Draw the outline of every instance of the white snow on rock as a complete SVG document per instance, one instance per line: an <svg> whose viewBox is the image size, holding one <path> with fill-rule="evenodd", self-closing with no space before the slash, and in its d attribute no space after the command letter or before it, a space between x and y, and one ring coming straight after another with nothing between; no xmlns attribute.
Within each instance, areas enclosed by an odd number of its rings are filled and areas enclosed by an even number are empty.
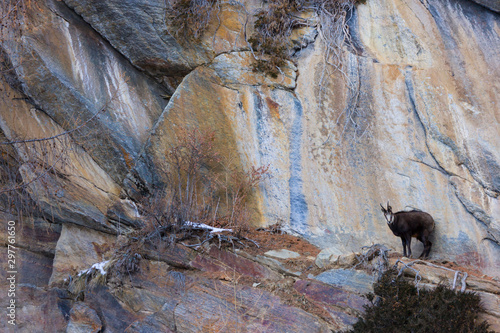
<svg viewBox="0 0 500 333"><path fill-rule="evenodd" d="M185 226L194 228L195 229L210 230L210 233L218 233L226 231L230 232L234 232L233 231L232 229L226 229L213 227L206 224L193 222L189 221L185 221Z"/></svg>
<svg viewBox="0 0 500 333"><path fill-rule="evenodd" d="M80 276L84 274L89 274L91 273L93 269L97 271L98 270L100 271L101 275L106 275L107 273L104 269L105 265L109 263L109 259L108 261L104 261L99 263L93 264L91 268L84 270L80 271L78 274L78 276Z"/></svg>

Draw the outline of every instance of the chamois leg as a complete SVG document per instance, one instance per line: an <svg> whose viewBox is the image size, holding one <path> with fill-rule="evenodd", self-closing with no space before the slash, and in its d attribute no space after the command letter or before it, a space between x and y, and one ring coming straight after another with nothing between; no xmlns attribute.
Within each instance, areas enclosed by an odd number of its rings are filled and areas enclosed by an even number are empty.
<svg viewBox="0 0 500 333"><path fill-rule="evenodd" d="M424 248L422 253L419 258L422 258L427 259L429 255L430 250L432 246L432 244L429 240L429 235L425 233L420 237L417 238L424 244Z"/></svg>
<svg viewBox="0 0 500 333"><path fill-rule="evenodd" d="M403 249L403 256L406 257L407 257L407 256L406 243L407 245L405 237L401 237Z"/></svg>
<svg viewBox="0 0 500 333"><path fill-rule="evenodd" d="M425 235L421 236L418 236L417 239L424 244L424 248L420 256L419 255L419 259L424 258L425 260L426 256L426 253L428 240L426 236Z"/></svg>
<svg viewBox="0 0 500 333"><path fill-rule="evenodd" d="M408 258L411 258L412 254L411 247L411 242L412 238L413 237L409 236L406 241L408 250Z"/></svg>
<svg viewBox="0 0 500 333"><path fill-rule="evenodd" d="M428 239L426 245L424 249L425 253L425 258L428 258L432 245L432 241L431 243Z"/></svg>

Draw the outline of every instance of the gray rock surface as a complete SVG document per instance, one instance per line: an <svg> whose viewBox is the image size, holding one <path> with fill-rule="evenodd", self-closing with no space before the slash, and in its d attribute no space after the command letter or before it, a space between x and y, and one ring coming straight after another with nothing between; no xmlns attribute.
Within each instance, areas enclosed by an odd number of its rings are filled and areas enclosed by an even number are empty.
<svg viewBox="0 0 500 333"><path fill-rule="evenodd" d="M500 12L500 1L498 0L471 0L490 9L497 12Z"/></svg>
<svg viewBox="0 0 500 333"><path fill-rule="evenodd" d="M315 277L316 280L352 291L357 292L364 294L369 292L373 292L374 277L370 275L363 271L359 271L351 269L341 269L332 269L324 272L320 274Z"/></svg>

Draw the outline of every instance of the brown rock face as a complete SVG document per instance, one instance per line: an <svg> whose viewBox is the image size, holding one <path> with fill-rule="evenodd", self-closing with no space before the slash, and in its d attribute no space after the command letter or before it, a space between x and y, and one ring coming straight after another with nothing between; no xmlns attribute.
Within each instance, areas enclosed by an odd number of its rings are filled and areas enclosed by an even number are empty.
<svg viewBox="0 0 500 333"><path fill-rule="evenodd" d="M4 332L65 332L72 302L69 300L66 292L59 289L53 289L47 291L32 285L18 285L16 293L16 312L15 325L9 324L7 320L0 322L0 329ZM7 307L8 298L2 298L2 305L3 309Z"/></svg>
<svg viewBox="0 0 500 333"><path fill-rule="evenodd" d="M74 225L68 224L64 224L61 235L57 244L50 283L58 283L69 278L68 276L90 268L93 264L105 261L109 256L115 241L115 236L110 235Z"/></svg>
<svg viewBox="0 0 500 333"><path fill-rule="evenodd" d="M89 332L96 333L101 331L102 325L101 321L98 316L96 312L85 304L80 302L76 302L73 306L70 312L70 319L66 331L68 333L80 333Z"/></svg>

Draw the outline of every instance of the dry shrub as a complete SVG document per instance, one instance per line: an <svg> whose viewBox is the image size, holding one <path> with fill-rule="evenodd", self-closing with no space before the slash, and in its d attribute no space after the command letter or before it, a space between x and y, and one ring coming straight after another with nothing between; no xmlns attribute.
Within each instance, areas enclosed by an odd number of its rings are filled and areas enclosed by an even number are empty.
<svg viewBox="0 0 500 333"><path fill-rule="evenodd" d="M289 57L290 40L289 39L292 29L298 24L291 13L297 12L302 6L298 1L292 0L279 0L270 2L268 8L260 10L256 15L257 19L254 25L255 32L248 40L254 51L260 54L254 65L254 71L263 72L275 78L276 78L281 68Z"/></svg>
<svg viewBox="0 0 500 333"><path fill-rule="evenodd" d="M186 221L208 222L209 217L208 212L208 208L214 204L210 194L214 191L215 180L213 172L209 171L216 169L221 160L220 155L216 150L214 145L215 141L215 131L181 128L179 131L177 144L171 147L165 153L166 161L169 165L169 169L165 170L169 187L165 189L165 193L170 200L166 208L170 218L174 219L178 223Z"/></svg>
<svg viewBox="0 0 500 333"><path fill-rule="evenodd" d="M327 58L333 57L337 67L341 48L347 38L349 40L349 32L347 28L348 14L352 11L355 4L363 2L364 0L274 0L267 2L267 6L255 14L254 32L248 40L256 59L253 67L255 71L263 72L273 77L277 77L286 61L290 59L291 45L290 36L293 28L310 24L300 17L300 13L309 10L315 10L320 20L319 29L323 38L327 44ZM174 28L173 35L185 39L199 39L207 29L211 20L220 9L219 2L215 0L175 0L172 6L168 11L170 26Z"/></svg>
<svg viewBox="0 0 500 333"><path fill-rule="evenodd" d="M226 214L215 221L218 226L225 228L234 228L239 235L242 231L248 230L252 217L247 205L252 192L262 181L264 177L268 174L269 166L263 166L256 168L253 165L248 172L244 172L234 167L226 167L231 164L225 164L225 170L219 177L218 183L223 192L219 197L225 198Z"/></svg>
<svg viewBox="0 0 500 333"><path fill-rule="evenodd" d="M268 167L251 167L250 171L245 172L229 159L223 159L215 147L215 131L185 128L181 128L178 132L177 143L171 146L165 153L165 157L168 167L165 171L166 179L166 186L149 197L143 205L146 218L145 227L140 231L141 237L150 240L156 237L163 239L168 238L170 244L192 235L185 225L187 221L207 224L215 227L232 228L238 233L247 229L250 224L252 216L248 206L252 191L258 186L268 171Z"/></svg>
<svg viewBox="0 0 500 333"><path fill-rule="evenodd" d="M182 37L185 39L199 39L207 28L214 13L214 9L218 8L218 4L217 0L175 0L174 3L168 12L170 21L170 25L176 29L173 33L175 37Z"/></svg>
<svg viewBox="0 0 500 333"><path fill-rule="evenodd" d="M257 19L254 25L255 32L248 40L253 49L259 56L254 65L254 71L262 71L273 77L277 77L286 60L290 60L291 46L290 36L293 28L310 24L299 17L300 13L307 10L314 10L320 19L319 28L321 35L327 46L327 59L334 57L335 66L338 68L341 49L345 41L350 39L347 23L347 18L356 3L362 2L364 0L276 0L270 2L267 9L260 10L256 15Z"/></svg>

